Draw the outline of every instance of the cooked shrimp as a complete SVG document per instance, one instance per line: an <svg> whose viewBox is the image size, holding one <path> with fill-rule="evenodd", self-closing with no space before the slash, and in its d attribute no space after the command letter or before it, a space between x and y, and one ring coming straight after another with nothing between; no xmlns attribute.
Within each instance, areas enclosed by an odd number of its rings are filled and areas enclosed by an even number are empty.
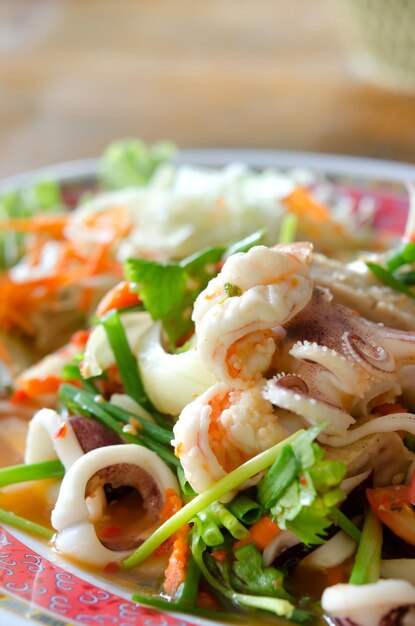
<svg viewBox="0 0 415 626"><path fill-rule="evenodd" d="M180 460L187 479L195 491L202 492L212 484L255 455L263 451L289 435L286 429L278 423L278 418L273 412L272 405L261 396L262 385L258 384L246 390L230 388L225 383L217 383L184 408L174 428L174 443L176 455Z"/></svg>
<svg viewBox="0 0 415 626"><path fill-rule="evenodd" d="M193 319L196 325L197 347L201 362L221 380L236 388L249 387L250 381L259 379L269 367L276 348L276 339L281 332L281 326L290 320L306 306L312 295L312 282L310 277L311 245L305 242L268 248L264 246L256 246L246 253L238 253L228 258L218 276L211 280L206 288L198 297L194 306Z"/></svg>

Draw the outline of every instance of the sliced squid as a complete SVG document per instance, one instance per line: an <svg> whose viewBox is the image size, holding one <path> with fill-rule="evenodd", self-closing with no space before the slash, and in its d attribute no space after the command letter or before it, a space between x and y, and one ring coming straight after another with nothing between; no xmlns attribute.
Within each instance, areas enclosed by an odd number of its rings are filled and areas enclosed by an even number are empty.
<svg viewBox="0 0 415 626"><path fill-rule="evenodd" d="M103 426L94 420L75 416L63 417L53 410L49 409L41 409L31 420L28 427L24 460L26 464L38 463L55 459L59 459L67 470L80 458L86 453L96 448L112 445L121 441L117 434ZM105 503L105 497L102 489L98 489L92 496L87 499L87 504L91 519L98 519L102 513Z"/></svg>
<svg viewBox="0 0 415 626"><path fill-rule="evenodd" d="M187 351L177 354L167 353L162 346L161 337L161 323L156 323L142 336L137 349L137 356L145 390L154 406L161 412L175 415L179 414L186 405L216 382L214 375L210 373L202 363L194 346L190 347Z"/></svg>
<svg viewBox="0 0 415 626"><path fill-rule="evenodd" d="M193 316L196 326L197 348L202 363L222 381L233 387L246 387L259 378L269 368L276 349L276 343L281 337L282 326L290 320L306 306L312 296L312 282L310 277L311 245L306 242L273 247L257 246L245 253L238 253L228 258L218 276L211 280L206 288L198 297L194 306Z"/></svg>
<svg viewBox="0 0 415 626"><path fill-rule="evenodd" d="M55 543L56 549L65 555L93 565L104 566L110 562L120 562L125 558L156 529L160 522L160 516L168 490L172 490L178 494L179 488L176 478L166 464L153 452L141 446L133 444L123 444L98 449L87 453L75 462L64 477L57 502L51 516L52 524L57 532ZM98 537L94 526L90 520L86 497L105 485L110 485L114 488L125 486L132 486L140 492L148 524L137 536L125 537L117 541L113 539L105 545Z"/></svg>
<svg viewBox="0 0 415 626"><path fill-rule="evenodd" d="M323 422L328 424L325 430L327 434L337 434L344 435L350 425L354 423L355 419L343 410L330 403L310 397L299 387L290 388L293 384L298 386L297 377L288 375L281 377L277 377L272 380L267 382L264 388L264 397L275 406L291 411L302 417L309 424L314 425Z"/></svg>
<svg viewBox="0 0 415 626"><path fill-rule="evenodd" d="M322 597L322 607L339 626L348 626L352 624L356 626L385 626L389 624L396 626L412 626L415 622L415 587L406 581L393 579L389 579L363 585L339 584L326 588Z"/></svg>
<svg viewBox="0 0 415 626"><path fill-rule="evenodd" d="M176 454L180 460L187 479L196 492L201 493L218 480L250 458L263 451L287 437L289 433L274 414L271 404L261 396L262 385L258 384L246 390L233 389L222 383L217 383L196 399L185 407L174 427L174 444Z"/></svg>
<svg viewBox="0 0 415 626"><path fill-rule="evenodd" d="M115 363L115 359L104 328L102 325L97 325L93 330L90 335L87 342L81 367L82 375L86 378L100 375L105 370ZM141 336L153 323L151 317L147 312L140 311L120 314L120 318L126 334L131 350L135 353Z"/></svg>
<svg viewBox="0 0 415 626"><path fill-rule="evenodd" d="M415 414L407 413L394 413L388 415L374 418L367 422L350 430L342 435L333 435L326 431L320 434L319 440L327 445L335 447L341 447L350 445L369 435L383 433L402 431L415 435Z"/></svg>
<svg viewBox="0 0 415 626"><path fill-rule="evenodd" d="M24 460L26 464L38 463L50 460L59 459L67 470L74 462L84 454L82 447L68 419L60 415L55 411L51 409L42 409L37 412L29 423L26 441L26 446Z"/></svg>

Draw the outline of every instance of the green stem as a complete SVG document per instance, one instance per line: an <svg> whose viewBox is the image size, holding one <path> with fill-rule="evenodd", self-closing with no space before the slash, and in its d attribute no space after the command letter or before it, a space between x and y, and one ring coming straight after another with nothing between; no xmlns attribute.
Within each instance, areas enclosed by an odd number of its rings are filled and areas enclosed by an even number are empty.
<svg viewBox="0 0 415 626"><path fill-rule="evenodd" d="M0 469L0 488L9 485L23 482L43 479L60 478L64 476L65 471L63 466L60 461L56 460L39 463L26 465L18 465Z"/></svg>
<svg viewBox="0 0 415 626"><path fill-rule="evenodd" d="M172 452L161 444L152 440L144 434L139 436L128 433L124 431L120 423L110 415L104 407L106 403L98 401L89 394L71 385L65 384L59 388L59 397L68 407L79 412L84 415L91 416L104 425L114 431L125 441L146 447L154 452L167 463L173 467L179 466L179 461Z"/></svg>
<svg viewBox="0 0 415 626"><path fill-rule="evenodd" d="M113 311L101 320L110 345L123 383L127 394L131 396L136 402L149 411L153 408L145 392L143 384L140 375L137 361L132 352L127 338L126 333L119 316L118 311Z"/></svg>
<svg viewBox="0 0 415 626"><path fill-rule="evenodd" d="M240 616L237 615L208 609L203 609L189 606L188 604L179 602L170 602L159 598L138 594L133 594L132 600L142 605L147 606L165 611L177 612L218 620L219 623L226 621L233 621Z"/></svg>
<svg viewBox="0 0 415 626"><path fill-rule="evenodd" d="M378 581L380 577L381 565L382 537L383 533L381 523L370 509L366 515L361 538L356 555L354 565L349 583L358 585L372 583Z"/></svg>
<svg viewBox="0 0 415 626"><path fill-rule="evenodd" d="M110 415L111 415L116 419L126 424L131 423L131 418L132 418L138 421L140 425L140 431L162 444L170 445L173 438L173 435L171 431L161 427L138 415L132 412L127 411L121 407L115 405L109 402L103 402L102 404Z"/></svg>
<svg viewBox="0 0 415 626"><path fill-rule="evenodd" d="M295 241L296 233L297 229L298 219L296 215L292 213L287 213L282 219L280 228L279 232L278 243L281 244L287 244L291 243Z"/></svg>
<svg viewBox="0 0 415 626"><path fill-rule="evenodd" d="M348 518L344 514L340 509L334 509L330 516L333 521L337 525L358 544L361 541L362 533L356 525Z"/></svg>
<svg viewBox="0 0 415 626"><path fill-rule="evenodd" d="M258 473L268 468L278 457L284 447L294 441L305 431L301 430L256 456L228 474L203 493L193 499L155 531L134 553L123 562L122 569L129 569L144 561L158 547L177 530L209 505L218 500L247 480Z"/></svg>
<svg viewBox="0 0 415 626"><path fill-rule="evenodd" d="M32 534L51 540L54 534L54 532L47 528L17 515L11 512L0 509L0 523L4 523Z"/></svg>

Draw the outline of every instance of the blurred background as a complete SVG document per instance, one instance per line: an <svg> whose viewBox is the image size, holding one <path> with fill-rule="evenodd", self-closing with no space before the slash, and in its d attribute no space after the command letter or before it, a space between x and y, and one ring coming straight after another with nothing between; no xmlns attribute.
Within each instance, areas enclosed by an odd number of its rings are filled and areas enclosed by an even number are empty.
<svg viewBox="0 0 415 626"><path fill-rule="evenodd" d="M248 147L316 151L360 155L415 162L415 95L362 81L352 69L345 18L338 0L179 0L0 0L0 177L35 167L99 154L108 143L116 138L136 136L152 142L165 137L183 147ZM389 0L389 5L412 4L406 0ZM371 5L365 0L357 0L353 4Z"/></svg>

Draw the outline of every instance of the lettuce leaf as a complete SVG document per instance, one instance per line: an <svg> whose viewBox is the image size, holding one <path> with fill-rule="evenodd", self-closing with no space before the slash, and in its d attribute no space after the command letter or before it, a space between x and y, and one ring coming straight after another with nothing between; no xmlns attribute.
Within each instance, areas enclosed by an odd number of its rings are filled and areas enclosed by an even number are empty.
<svg viewBox="0 0 415 626"><path fill-rule="evenodd" d="M15 190L7 192L0 197L0 220L5 220L13 218L28 218L37 214L45 212L55 212L60 211L64 208L62 201L60 188L58 182L47 180L41 180L30 186L19 190ZM25 244L28 236L21 233L9 231L0 234L0 269L4 270L13 266L19 261L26 251Z"/></svg>
<svg viewBox="0 0 415 626"><path fill-rule="evenodd" d="M158 143L152 146L148 146L142 141L135 139L126 139L121 141L115 142L109 145L101 159L99 170L99 178L102 188L112 190L132 186L142 186L148 184L156 169L162 164L171 160L176 152L175 146L168 142Z"/></svg>

